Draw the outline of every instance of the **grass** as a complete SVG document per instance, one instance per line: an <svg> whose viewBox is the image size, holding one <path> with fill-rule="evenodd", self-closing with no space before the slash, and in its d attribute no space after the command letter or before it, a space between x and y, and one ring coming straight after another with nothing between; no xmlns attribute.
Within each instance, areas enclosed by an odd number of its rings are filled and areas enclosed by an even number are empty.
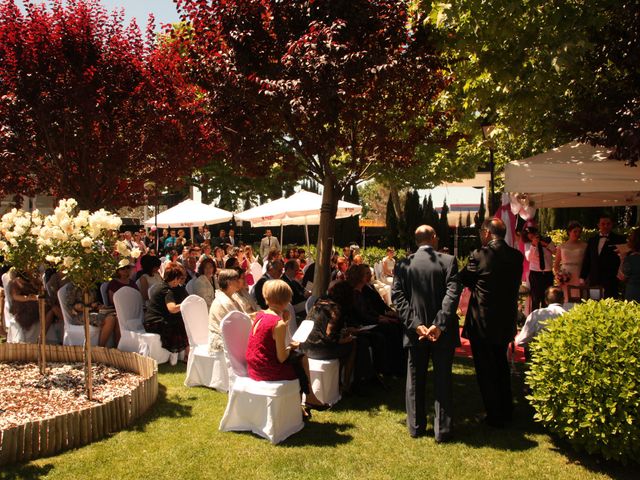
<svg viewBox="0 0 640 480"><path fill-rule="evenodd" d="M218 424L226 405L226 395L208 389L183 387L185 365L160 367L160 396L154 409L129 428L97 443L53 457L7 468L0 472L0 478L96 479L272 479L276 478L309 479L478 479L574 479L637 478L635 470L576 454L546 434L542 428L531 420L532 414L521 394L517 394L516 420L510 429L496 430L478 424L475 418L483 412L472 366L468 360L458 359L455 365L454 390L457 413L455 439L453 443L439 445L430 437L410 439L404 424L404 381L392 381L389 391L378 391L372 386L368 396L353 396L345 399L331 411L316 413L313 420L300 432L276 447L249 433L223 433L218 431ZM514 392L522 392L521 374L514 380Z"/></svg>

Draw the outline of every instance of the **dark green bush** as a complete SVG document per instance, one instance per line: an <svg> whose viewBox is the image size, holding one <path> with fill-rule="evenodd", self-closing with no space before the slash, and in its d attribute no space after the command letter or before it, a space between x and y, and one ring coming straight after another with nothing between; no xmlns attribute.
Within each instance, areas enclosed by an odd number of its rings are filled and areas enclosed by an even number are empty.
<svg viewBox="0 0 640 480"><path fill-rule="evenodd" d="M540 334L532 344L533 361L526 379L533 393L528 397L536 412L535 418L559 436L565 438L577 449L625 463L640 461L640 305L634 302L622 302L609 299L598 302L591 301L578 305L566 314L550 322L547 330Z"/></svg>

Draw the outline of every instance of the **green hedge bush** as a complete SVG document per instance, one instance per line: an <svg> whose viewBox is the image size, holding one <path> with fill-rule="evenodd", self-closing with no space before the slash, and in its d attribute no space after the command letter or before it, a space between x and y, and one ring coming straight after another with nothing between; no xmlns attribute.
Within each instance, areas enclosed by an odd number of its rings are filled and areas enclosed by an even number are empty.
<svg viewBox="0 0 640 480"><path fill-rule="evenodd" d="M536 412L534 417L553 432L566 439L577 449L625 463L640 461L640 305L634 302L624 302L609 299L598 302L590 301L576 306L572 310L550 322L547 330L541 333L531 344L533 359L526 380L532 391L528 398Z"/></svg>

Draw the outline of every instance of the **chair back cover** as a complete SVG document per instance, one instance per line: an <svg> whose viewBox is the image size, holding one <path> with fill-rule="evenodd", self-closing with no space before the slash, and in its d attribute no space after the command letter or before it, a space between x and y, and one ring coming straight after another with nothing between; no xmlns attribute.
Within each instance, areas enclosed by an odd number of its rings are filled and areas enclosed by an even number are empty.
<svg viewBox="0 0 640 480"><path fill-rule="evenodd" d="M315 304L318 298L317 296L313 295L311 295L307 300L305 306L305 310L308 315L309 313Z"/></svg>
<svg viewBox="0 0 640 480"><path fill-rule="evenodd" d="M100 292L102 299L102 301L103 305L108 306L112 306L109 300L108 291L108 286L109 282L103 282L100 287Z"/></svg>
<svg viewBox="0 0 640 480"><path fill-rule="evenodd" d="M186 284L185 288L188 294L190 295L194 295L194 280L196 279L192 279Z"/></svg>
<svg viewBox="0 0 640 480"><path fill-rule="evenodd" d="M113 296L116 312L121 330L140 331L144 330L143 324L144 320L143 299L139 291L131 287L125 286L119 289Z"/></svg>
<svg viewBox="0 0 640 480"><path fill-rule="evenodd" d="M197 295L190 295L180 304L180 308L190 344L192 348L198 345L208 345L208 312L205 300Z"/></svg>
<svg viewBox="0 0 640 480"><path fill-rule="evenodd" d="M254 284L263 276L263 268L261 264L256 261L255 261L249 266L249 270L253 278Z"/></svg>
<svg viewBox="0 0 640 480"><path fill-rule="evenodd" d="M72 325L71 320L71 314L68 309L68 306L66 302L66 298L68 293L70 289L74 288L73 284L69 282L61 287L58 291L58 298L61 310L63 314L63 318L65 329Z"/></svg>
<svg viewBox="0 0 640 480"><path fill-rule="evenodd" d="M382 280L382 263L380 262L376 262L374 265L374 275L376 280Z"/></svg>
<svg viewBox="0 0 640 480"><path fill-rule="evenodd" d="M287 308L289 312L290 317L289 318L287 333L285 337L285 341L287 345L289 344L298 327L295 310L292 304L288 304Z"/></svg>
<svg viewBox="0 0 640 480"><path fill-rule="evenodd" d="M224 349L234 374L239 377L245 377L248 375L247 371L246 352L250 331L252 323L250 317L242 312L234 311L227 314L221 321L221 331L223 339Z"/></svg>

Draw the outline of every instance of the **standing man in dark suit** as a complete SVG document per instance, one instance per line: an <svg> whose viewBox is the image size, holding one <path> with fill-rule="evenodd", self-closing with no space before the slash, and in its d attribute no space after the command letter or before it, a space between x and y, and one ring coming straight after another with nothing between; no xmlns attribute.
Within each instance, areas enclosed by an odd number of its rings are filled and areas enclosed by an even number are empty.
<svg viewBox="0 0 640 480"><path fill-rule="evenodd" d="M601 215L598 224L599 234L594 236L589 239L584 257L580 278L582 282L592 286L600 286L604 288L604 298L619 298L619 285L617 275L620 264L620 258L616 252L616 245L626 243L626 239L622 236L612 232L613 226L613 219L608 215Z"/></svg>
<svg viewBox="0 0 640 480"><path fill-rule="evenodd" d="M453 426L452 367L455 348L460 344L457 316L456 312L459 299L460 289L455 276L458 272L456 257L436 252L437 240L435 231L431 226L423 225L415 231L415 240L418 247L416 253L401 261L395 266L392 298L404 326L404 345L408 353L406 393L407 425L410 435L415 438L424 435L426 431L426 376L430 356L433 361L435 389L435 407L434 430L436 443L445 442L451 438Z"/></svg>
<svg viewBox="0 0 640 480"><path fill-rule="evenodd" d="M504 239L506 234L505 224L500 219L494 218L484 222L480 231L480 236L483 246L471 254L468 264L460 273L460 282L471 289L471 294L464 327L464 336L470 340L476 374L486 413L486 422L491 426L502 427L512 419L513 407L510 372L507 356L508 345L515 337L518 308L518 295L522 276L524 255L519 251L508 246Z"/></svg>
<svg viewBox="0 0 640 480"><path fill-rule="evenodd" d="M238 247L237 243L234 229L229 229L228 236L225 238L224 243L233 247Z"/></svg>

